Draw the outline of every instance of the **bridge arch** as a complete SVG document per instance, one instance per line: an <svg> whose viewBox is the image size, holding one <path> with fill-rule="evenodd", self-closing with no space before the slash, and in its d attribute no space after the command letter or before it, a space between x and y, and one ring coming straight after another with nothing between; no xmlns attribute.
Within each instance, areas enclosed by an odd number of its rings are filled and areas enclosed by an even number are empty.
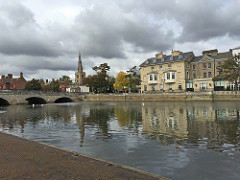
<svg viewBox="0 0 240 180"><path fill-rule="evenodd" d="M73 102L73 100L71 98L67 97L62 97L57 99L53 102L56 103L60 103L69 102Z"/></svg>
<svg viewBox="0 0 240 180"><path fill-rule="evenodd" d="M30 97L24 100L28 101L28 104L45 104L48 102L46 100L40 97Z"/></svg>
<svg viewBox="0 0 240 180"><path fill-rule="evenodd" d="M0 106L6 106L10 104L6 99L0 98Z"/></svg>

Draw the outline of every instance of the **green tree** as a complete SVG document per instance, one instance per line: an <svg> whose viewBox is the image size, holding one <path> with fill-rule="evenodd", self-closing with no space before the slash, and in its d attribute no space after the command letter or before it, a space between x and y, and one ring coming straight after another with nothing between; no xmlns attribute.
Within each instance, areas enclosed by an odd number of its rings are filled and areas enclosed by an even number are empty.
<svg viewBox="0 0 240 180"><path fill-rule="evenodd" d="M219 73L219 75L213 78L213 81L226 80L235 84L235 89L236 91L239 83L240 77L240 54L236 55L233 58L229 59L222 64L218 69Z"/></svg>
<svg viewBox="0 0 240 180"><path fill-rule="evenodd" d="M94 87L94 91L98 93L106 93L108 90L109 81L109 77L107 73L110 69L110 65L109 67L107 63L106 63L102 63L104 64L100 64L100 66L96 66L92 68L97 73L96 76L92 76L91 82L96 84L92 87Z"/></svg>
<svg viewBox="0 0 240 180"><path fill-rule="evenodd" d="M67 83L72 84L72 81L69 76L63 75L61 79L63 81Z"/></svg>
<svg viewBox="0 0 240 180"><path fill-rule="evenodd" d="M120 71L117 76L116 79L115 83L114 84L114 89L117 90L121 90L128 89L128 84L129 86L127 75L125 72L121 71Z"/></svg>
<svg viewBox="0 0 240 180"><path fill-rule="evenodd" d="M139 86L141 81L140 79L140 75L137 69L137 66L132 67L128 72L127 70L127 75L129 86L128 84L129 88L129 91L132 92L137 92L138 90L138 86Z"/></svg>
<svg viewBox="0 0 240 180"><path fill-rule="evenodd" d="M50 91L59 92L60 91L59 82L58 80L54 80L50 82L52 83L49 84L49 89Z"/></svg>
<svg viewBox="0 0 240 180"><path fill-rule="evenodd" d="M42 90L42 87L40 82L39 81L39 80L32 79L31 81L27 82L26 86L25 84L25 89L28 90Z"/></svg>

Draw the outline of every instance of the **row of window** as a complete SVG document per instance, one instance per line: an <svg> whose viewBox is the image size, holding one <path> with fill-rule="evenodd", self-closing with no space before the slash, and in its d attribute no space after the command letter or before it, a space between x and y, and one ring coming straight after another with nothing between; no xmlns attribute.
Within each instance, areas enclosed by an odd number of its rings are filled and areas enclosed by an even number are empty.
<svg viewBox="0 0 240 180"><path fill-rule="evenodd" d="M153 76L154 78L154 81L157 81L157 74L154 74L154 76L151 74L150 74L149 78L150 76L150 81L153 81Z"/></svg>
<svg viewBox="0 0 240 180"><path fill-rule="evenodd" d="M163 65L159 65L159 69L163 69ZM155 67L151 67L151 70L154 71L155 69ZM168 64L168 68L171 68L171 64Z"/></svg>
<svg viewBox="0 0 240 180"><path fill-rule="evenodd" d="M208 63L207 65L207 63L203 63L203 69L207 69L207 66L210 70L212 67L212 63ZM196 66L194 63L192 66L193 71L194 70L196 70ZM159 65L159 69L163 69L163 65ZM222 62L218 62L218 66L221 66L222 64ZM151 67L151 70L154 71L155 69L155 67ZM171 64L168 64L168 68L171 68Z"/></svg>
<svg viewBox="0 0 240 180"><path fill-rule="evenodd" d="M178 85L178 90L182 90L182 85L180 82ZM160 90L162 91L164 89L164 85L162 84L160 84ZM168 84L168 90L172 90L172 84ZM153 85L151 87L152 91L155 91L156 88L155 87L157 86ZM144 85L144 91L147 91L147 87L148 86Z"/></svg>
<svg viewBox="0 0 240 180"><path fill-rule="evenodd" d="M207 74L207 72L203 72L203 78L211 78L212 76L212 72L208 72ZM196 73L193 73L193 79L194 79L198 78L196 77Z"/></svg>
<svg viewBox="0 0 240 180"><path fill-rule="evenodd" d="M175 72L170 73L169 71L167 74L166 72L166 78L167 80L174 79L175 79ZM157 81L158 77L157 78L157 74L151 75L153 74L150 74L149 79L150 81L154 81L152 80Z"/></svg>
<svg viewBox="0 0 240 180"><path fill-rule="evenodd" d="M203 69L206 69L208 67L210 70L212 67L212 63L207 63L209 64L206 63L201 64L203 65ZM194 63L192 66L193 71L194 70L196 70L196 66ZM221 66L222 64L222 62L218 62L218 66Z"/></svg>

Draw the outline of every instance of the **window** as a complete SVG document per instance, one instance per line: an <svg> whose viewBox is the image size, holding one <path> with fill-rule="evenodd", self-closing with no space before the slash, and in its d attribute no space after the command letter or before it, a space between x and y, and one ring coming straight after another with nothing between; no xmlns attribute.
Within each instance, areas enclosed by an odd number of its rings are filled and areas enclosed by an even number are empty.
<svg viewBox="0 0 240 180"><path fill-rule="evenodd" d="M187 79L189 79L189 72L187 72L186 77L187 75Z"/></svg>
<svg viewBox="0 0 240 180"><path fill-rule="evenodd" d="M155 91L155 85L152 85L152 91Z"/></svg>
<svg viewBox="0 0 240 180"><path fill-rule="evenodd" d="M171 68L171 64L168 64L168 68Z"/></svg>
<svg viewBox="0 0 240 180"><path fill-rule="evenodd" d="M207 86L205 82L204 83L200 83L200 90L204 90L207 89Z"/></svg>
<svg viewBox="0 0 240 180"><path fill-rule="evenodd" d="M175 79L175 73L173 71L172 75L172 79Z"/></svg>
<svg viewBox="0 0 240 180"><path fill-rule="evenodd" d="M163 84L160 84L160 90L163 90Z"/></svg>
<svg viewBox="0 0 240 180"><path fill-rule="evenodd" d="M215 81L214 84L215 82L215 86L224 86L224 81Z"/></svg>
<svg viewBox="0 0 240 180"><path fill-rule="evenodd" d="M147 87L148 86L144 85L144 91L147 91Z"/></svg>
<svg viewBox="0 0 240 180"><path fill-rule="evenodd" d="M151 67L151 70L154 71L154 67Z"/></svg>
<svg viewBox="0 0 240 180"><path fill-rule="evenodd" d="M196 79L196 73L193 73L193 78Z"/></svg>
<svg viewBox="0 0 240 180"><path fill-rule="evenodd" d="M170 79L170 73L167 73L167 79Z"/></svg>
<svg viewBox="0 0 240 180"><path fill-rule="evenodd" d="M187 84L187 88L193 88L193 83L192 82L188 82Z"/></svg>
<svg viewBox="0 0 240 180"><path fill-rule="evenodd" d="M160 64L159 69L163 69L162 64L161 66Z"/></svg>
<svg viewBox="0 0 240 180"><path fill-rule="evenodd" d="M203 69L206 69L207 68L206 63L203 63Z"/></svg>
<svg viewBox="0 0 240 180"><path fill-rule="evenodd" d="M203 74L203 78L206 78L207 77L207 73L205 71Z"/></svg>
<svg viewBox="0 0 240 180"><path fill-rule="evenodd" d="M195 70L196 69L196 65L194 65L196 64L192 65L192 69Z"/></svg>
<svg viewBox="0 0 240 180"><path fill-rule="evenodd" d="M153 79L152 74L150 74L150 81L154 80Z"/></svg>
<svg viewBox="0 0 240 180"><path fill-rule="evenodd" d="M169 90L172 90L172 84L169 84Z"/></svg>
<svg viewBox="0 0 240 180"><path fill-rule="evenodd" d="M178 85L178 89L181 90L182 90L182 84L180 82Z"/></svg>
<svg viewBox="0 0 240 180"><path fill-rule="evenodd" d="M208 77L211 78L212 77L212 73L210 72L208 72Z"/></svg>
<svg viewBox="0 0 240 180"><path fill-rule="evenodd" d="M154 75L154 80L157 81L157 74Z"/></svg>
<svg viewBox="0 0 240 180"><path fill-rule="evenodd" d="M211 63L208 63L208 68L211 68Z"/></svg>

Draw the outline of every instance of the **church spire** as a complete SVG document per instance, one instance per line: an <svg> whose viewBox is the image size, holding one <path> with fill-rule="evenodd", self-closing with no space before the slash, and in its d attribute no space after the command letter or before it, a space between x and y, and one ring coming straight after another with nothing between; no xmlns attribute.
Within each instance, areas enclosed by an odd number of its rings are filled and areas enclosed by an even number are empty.
<svg viewBox="0 0 240 180"><path fill-rule="evenodd" d="M79 51L79 55L78 68L78 72L82 72L83 70L82 61L81 57L81 53Z"/></svg>
<svg viewBox="0 0 240 180"><path fill-rule="evenodd" d="M78 70L75 74L75 83L80 84L78 85L82 85L83 81L83 80L85 77L85 72L83 72L83 68L82 63L81 54L79 51L78 69Z"/></svg>

